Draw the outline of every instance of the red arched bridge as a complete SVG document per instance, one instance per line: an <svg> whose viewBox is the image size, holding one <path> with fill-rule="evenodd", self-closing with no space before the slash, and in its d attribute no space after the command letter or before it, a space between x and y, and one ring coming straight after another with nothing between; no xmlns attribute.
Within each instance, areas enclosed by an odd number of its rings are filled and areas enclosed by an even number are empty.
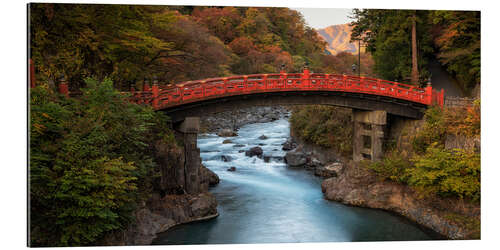
<svg viewBox="0 0 500 250"><path fill-rule="evenodd" d="M427 87L423 88L395 82L373 78L334 74L311 73L306 69L301 73L257 74L214 78L185 82L169 86L161 87L155 83L151 88L145 84L142 91L134 91L132 95L132 102L152 105L155 110L163 110L175 116L197 116L222 110L221 105L225 106L224 110L233 109L238 106L237 102L244 102L251 106L258 105L293 104L322 104L349 107L362 110L385 110L392 114L414 118L420 118L422 109L429 105L436 104L442 106L444 102L444 91L433 90L429 82ZM218 108L207 108L216 104L220 104Z"/></svg>

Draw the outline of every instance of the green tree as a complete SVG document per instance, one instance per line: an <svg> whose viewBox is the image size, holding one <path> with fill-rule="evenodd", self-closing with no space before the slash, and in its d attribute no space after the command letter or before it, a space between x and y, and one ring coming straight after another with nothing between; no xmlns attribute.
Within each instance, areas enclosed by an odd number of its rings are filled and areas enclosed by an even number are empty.
<svg viewBox="0 0 500 250"><path fill-rule="evenodd" d="M425 193L436 193L445 196L457 196L461 198L469 198L477 202L480 197L480 154L456 149L454 150L447 150L435 143L428 147L424 155L417 155L413 160L415 167L407 169L409 177L407 183L418 188Z"/></svg>
<svg viewBox="0 0 500 250"><path fill-rule="evenodd" d="M356 20L351 23L353 30L351 37L352 41L361 39L367 45L367 51L371 52L374 60L374 70L377 75L384 79L409 82L411 74L412 58L412 49L411 37L413 15L415 15L418 50L418 69L420 73L420 82L424 82L429 77L429 73L426 68L429 57L433 51L431 44L428 19L429 11L397 10L353 9L353 16Z"/></svg>
<svg viewBox="0 0 500 250"><path fill-rule="evenodd" d="M110 80L106 80L101 83L94 80L86 80L88 87L83 89L82 99L68 99L55 94L45 86L40 86L31 90L30 115L30 165L29 169L30 231L30 238L32 246L63 246L90 245L111 231L124 229L131 220L131 212L135 209L137 202L148 197L152 187L151 180L155 170L155 164L149 148L153 141L160 139L164 135L154 133L156 127L168 121L160 121L151 108L141 106L128 102L126 97L114 89ZM171 133L167 128L163 133Z"/></svg>
<svg viewBox="0 0 500 250"><path fill-rule="evenodd" d="M447 69L453 75L454 75L464 88L468 91L480 82L480 67L481 63L480 58L480 11L433 11L431 16L433 27L433 41L438 50L437 58Z"/></svg>

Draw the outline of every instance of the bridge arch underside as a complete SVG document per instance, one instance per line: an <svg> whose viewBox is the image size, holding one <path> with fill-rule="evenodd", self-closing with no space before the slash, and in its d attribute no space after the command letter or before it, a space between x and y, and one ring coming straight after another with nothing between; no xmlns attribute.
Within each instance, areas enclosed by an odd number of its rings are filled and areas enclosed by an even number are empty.
<svg viewBox="0 0 500 250"><path fill-rule="evenodd" d="M296 91L292 92L262 93L243 95L231 96L183 104L175 107L160 109L171 117L173 123L181 122L187 117L199 117L208 116L219 112L235 110L257 106L276 106L281 105L285 106L296 105L325 105L342 107L368 111L383 110L389 114L414 119L421 119L425 110L426 105L390 97L381 96L359 93L323 91L313 91L303 92Z"/></svg>

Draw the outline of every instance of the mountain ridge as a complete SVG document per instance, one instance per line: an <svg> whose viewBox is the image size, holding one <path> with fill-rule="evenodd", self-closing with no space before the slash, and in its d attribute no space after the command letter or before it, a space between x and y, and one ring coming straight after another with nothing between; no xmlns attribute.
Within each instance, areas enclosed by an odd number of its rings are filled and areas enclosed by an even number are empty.
<svg viewBox="0 0 500 250"><path fill-rule="evenodd" d="M358 54L358 48L357 44L349 42L352 31L352 27L347 23L345 24L341 24L333 25L320 29L316 29L316 31L320 36L322 38L326 41L328 45L327 44L326 50L333 55L335 55L341 52L348 52L354 54Z"/></svg>

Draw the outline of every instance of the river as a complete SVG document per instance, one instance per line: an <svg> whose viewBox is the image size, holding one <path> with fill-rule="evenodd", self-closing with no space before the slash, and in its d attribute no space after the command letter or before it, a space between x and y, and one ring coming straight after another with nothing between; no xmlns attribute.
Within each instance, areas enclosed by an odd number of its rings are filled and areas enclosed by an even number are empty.
<svg viewBox="0 0 500 250"><path fill-rule="evenodd" d="M225 138L211 134L199 135L198 142L203 163L220 177L220 183L209 191L217 197L219 216L214 219L177 226L159 235L152 244L216 244L325 242L400 240L425 240L436 239L436 236L419 228L402 217L380 210L347 206L337 202L328 201L323 198L320 185L322 179L305 170L287 167L282 158L285 154L280 145L289 137L289 124L287 120L281 119L273 122L246 125L239 130L237 137ZM247 157L243 151L255 146L263 147L264 155L272 157L268 163L256 157ZM235 172L226 171L231 166L237 167ZM224 139L230 139L232 143L223 144ZM267 139L258 139L262 135L266 135Z"/></svg>

